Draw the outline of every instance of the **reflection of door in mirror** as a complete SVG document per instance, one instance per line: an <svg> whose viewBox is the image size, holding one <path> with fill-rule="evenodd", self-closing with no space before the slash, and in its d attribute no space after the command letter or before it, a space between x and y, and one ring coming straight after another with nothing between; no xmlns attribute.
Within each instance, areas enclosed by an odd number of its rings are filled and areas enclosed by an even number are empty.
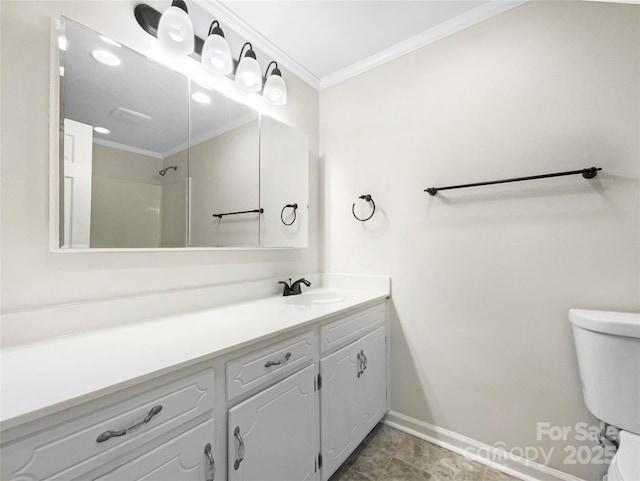
<svg viewBox="0 0 640 481"><path fill-rule="evenodd" d="M259 149L259 127L258 114L246 105L240 104L218 93L193 83L191 85L190 134L189 158L191 182L190 205L190 247L258 247L260 222ZM220 217L215 214L228 214Z"/></svg>
<svg viewBox="0 0 640 481"><path fill-rule="evenodd" d="M64 125L64 247L79 248L89 248L90 244L92 173L92 126L70 120L65 118Z"/></svg>
<svg viewBox="0 0 640 481"><path fill-rule="evenodd" d="M307 135L287 125L266 116L262 116L260 132L260 189L261 205L264 209L264 214L261 219L260 247L307 247L308 243L307 229L308 221L308 139Z"/></svg>
<svg viewBox="0 0 640 481"><path fill-rule="evenodd" d="M185 247L187 239L188 106L188 80L184 76L150 60L146 57L68 19L63 20L63 30L68 45L63 53L64 75L61 79L61 105L65 123L84 124L88 133L88 155L90 166L88 177L84 179L89 194L81 198L76 195L77 175L66 160L70 155L77 156L77 146L65 135L64 151L65 163L63 167L65 180L63 223L65 229L63 247L132 248ZM82 246L77 240L75 233L79 223L88 227ZM85 212L85 220L76 215L77 208ZM68 174L74 175L73 184L67 181Z"/></svg>

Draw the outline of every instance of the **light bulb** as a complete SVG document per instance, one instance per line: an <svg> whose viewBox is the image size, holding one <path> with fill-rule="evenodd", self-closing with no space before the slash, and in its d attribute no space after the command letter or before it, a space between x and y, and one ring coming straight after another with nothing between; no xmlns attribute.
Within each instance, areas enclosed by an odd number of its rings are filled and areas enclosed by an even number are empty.
<svg viewBox="0 0 640 481"><path fill-rule="evenodd" d="M214 68L219 70L228 65L226 61L223 59L213 57L209 59L211 64Z"/></svg>
<svg viewBox="0 0 640 481"><path fill-rule="evenodd" d="M167 52L178 55L192 53L194 48L194 35L193 26L187 12L177 5L181 5L186 9L184 2L174 1L171 6L161 16L158 26L158 31L157 36L160 44Z"/></svg>
<svg viewBox="0 0 640 481"><path fill-rule="evenodd" d="M281 93L279 91L275 90L274 90L268 94L269 101L270 100L274 102L278 102L282 97Z"/></svg>
<svg viewBox="0 0 640 481"><path fill-rule="evenodd" d="M259 64L256 59L248 55L241 59L236 71L236 83L242 87L251 91L259 91L261 87L261 76Z"/></svg>
<svg viewBox="0 0 640 481"><path fill-rule="evenodd" d="M266 80L264 85L263 96L273 104L276 105L283 105L286 103L287 99L286 85L282 77L281 72L276 65L276 66Z"/></svg>
<svg viewBox="0 0 640 481"><path fill-rule="evenodd" d="M203 46L202 53L202 64L208 69L218 74L225 75L231 73L233 65L229 44L224 37L224 34L219 26L214 26L218 21L214 21L210 29L210 33Z"/></svg>
<svg viewBox="0 0 640 481"><path fill-rule="evenodd" d="M253 87L255 84L257 80L253 74L247 72L242 76L242 80L245 86L249 87Z"/></svg>

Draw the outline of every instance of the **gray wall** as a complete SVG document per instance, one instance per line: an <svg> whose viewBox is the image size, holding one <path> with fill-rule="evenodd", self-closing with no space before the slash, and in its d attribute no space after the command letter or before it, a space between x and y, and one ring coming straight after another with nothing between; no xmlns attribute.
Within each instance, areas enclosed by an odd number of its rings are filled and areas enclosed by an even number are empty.
<svg viewBox="0 0 640 481"><path fill-rule="evenodd" d="M579 421L594 422L583 404L567 310L573 307L628 311L640 310L639 86L640 6L584 2L530 2L324 91L320 95L320 145L325 174L324 198L327 221L325 236L327 272L391 274L394 311L391 351L391 409L489 444L504 442L509 447L555 447L551 467L593 480L605 467L565 464L564 444L582 445L570 437L566 443L537 439L536 422L572 427ZM594 181L569 177L446 192L432 198L422 190L428 187L575 169L595 165L605 169ZM378 207L375 217L364 225L353 219L349 206L362 194L371 193Z"/></svg>

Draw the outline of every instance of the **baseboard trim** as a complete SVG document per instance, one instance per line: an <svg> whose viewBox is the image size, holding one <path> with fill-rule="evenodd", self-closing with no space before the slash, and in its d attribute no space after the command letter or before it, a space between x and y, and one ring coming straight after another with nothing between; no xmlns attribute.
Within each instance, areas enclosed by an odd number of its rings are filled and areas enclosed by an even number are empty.
<svg viewBox="0 0 640 481"><path fill-rule="evenodd" d="M444 448L509 475L524 481L583 481L585 480L549 467L511 454L497 448L448 430L394 411L389 411L383 420L384 424ZM489 458L475 453L486 453ZM500 463L494 460L500 458ZM475 452L470 452L470 448Z"/></svg>

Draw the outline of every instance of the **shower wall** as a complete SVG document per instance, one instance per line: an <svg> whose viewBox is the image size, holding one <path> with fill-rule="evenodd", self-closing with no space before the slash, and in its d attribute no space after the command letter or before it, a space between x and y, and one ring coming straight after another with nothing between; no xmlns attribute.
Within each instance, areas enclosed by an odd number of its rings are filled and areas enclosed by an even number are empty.
<svg viewBox="0 0 640 481"><path fill-rule="evenodd" d="M161 197L161 226L160 247L183 247L187 245L187 198L188 148L177 153L167 156L164 160L162 169L171 166L177 166L177 171L169 170L162 179L163 185Z"/></svg>
<svg viewBox="0 0 640 481"><path fill-rule="evenodd" d="M255 120L211 139L190 147L191 190L191 245L195 247L223 247L227 246L240 247L257 247L260 242L260 217L257 213L225 217L221 219L212 217L214 213L233 212L256 209L260 204L259 123Z"/></svg>
<svg viewBox="0 0 640 481"><path fill-rule="evenodd" d="M90 247L95 248L134 247L159 247L161 243L161 203L163 199L163 178L157 172L164 167L162 159L113 148L93 143L93 162L91 216L91 236ZM172 170L166 177L173 174Z"/></svg>

